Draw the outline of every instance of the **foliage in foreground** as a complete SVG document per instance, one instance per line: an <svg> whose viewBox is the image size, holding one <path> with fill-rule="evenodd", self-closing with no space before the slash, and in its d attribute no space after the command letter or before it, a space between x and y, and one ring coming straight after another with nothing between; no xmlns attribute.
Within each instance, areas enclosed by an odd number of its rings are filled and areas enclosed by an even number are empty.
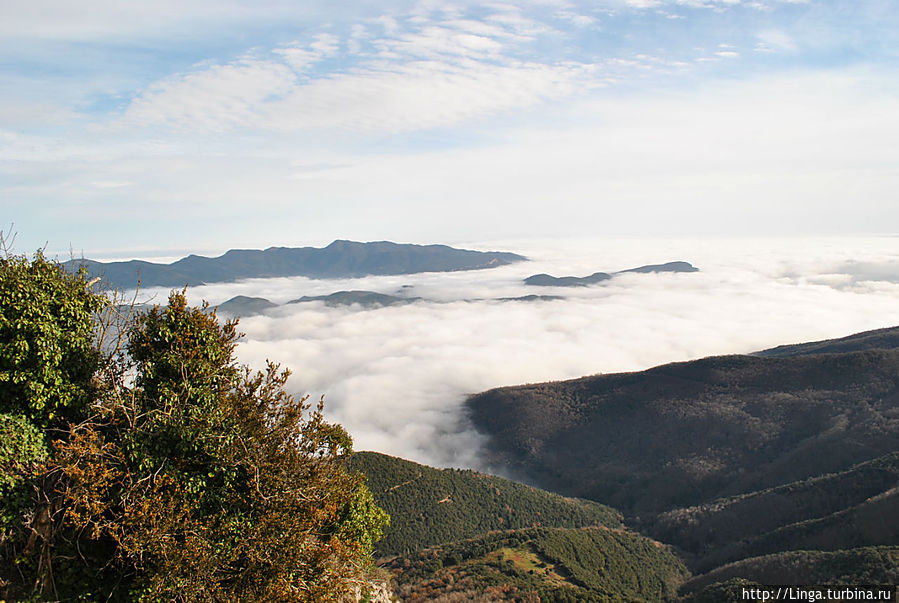
<svg viewBox="0 0 899 603"><path fill-rule="evenodd" d="M94 316L108 305L107 298L90 292L83 272L73 275L62 275L58 265L45 259L39 251L32 262L21 256L0 257L0 379L0 413L20 414L40 428L65 428L67 421L79 420L94 395L96 386L92 378L100 367L100 355L94 343Z"/></svg>
<svg viewBox="0 0 899 603"><path fill-rule="evenodd" d="M166 307L155 307L128 326L127 353L104 358L98 341L83 342L103 328L95 313L107 303L91 291L83 273L67 274L38 255L32 262L20 257L3 257L0 298L16 300L1 307L0 344L4 352L0 386L0 429L18 444L0 449L0 488L4 497L0 558L0 599L225 601L230 600L333 600L363 580L373 546L386 522L386 514L375 505L360 476L348 474L339 459L351 450L351 439L341 427L324 422L321 406L293 398L283 389L289 373L270 363L264 372L254 372L235 363L236 322L219 323L213 312L188 306L184 293L173 292ZM34 321L29 329L10 326L21 319ZM6 492L17 494L8 506Z"/></svg>

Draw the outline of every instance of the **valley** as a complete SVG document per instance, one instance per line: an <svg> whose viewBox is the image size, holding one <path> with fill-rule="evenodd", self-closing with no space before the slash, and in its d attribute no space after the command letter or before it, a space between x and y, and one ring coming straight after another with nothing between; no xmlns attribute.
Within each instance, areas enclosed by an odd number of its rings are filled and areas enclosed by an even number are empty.
<svg viewBox="0 0 899 603"><path fill-rule="evenodd" d="M419 601L489 592L498 600L582 601L627 600L731 601L732 589L742 584L895 584L899 536L899 349L890 345L899 328L889 328L838 339L784 347L750 356L713 357L636 372L491 390L471 397L467 403L473 421L488 438L485 462L499 472L524 477L533 487L468 470L437 469L376 453L361 452L349 459L349 467L365 474L376 501L395 518L376 550L402 600ZM838 347L840 352L818 353Z"/></svg>

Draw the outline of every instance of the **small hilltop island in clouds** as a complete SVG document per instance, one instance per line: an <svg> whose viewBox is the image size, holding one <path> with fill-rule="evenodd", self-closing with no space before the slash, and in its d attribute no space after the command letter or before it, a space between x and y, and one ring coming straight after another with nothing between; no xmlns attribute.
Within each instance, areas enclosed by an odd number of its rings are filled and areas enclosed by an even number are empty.
<svg viewBox="0 0 899 603"><path fill-rule="evenodd" d="M646 265L635 268L624 270L611 274L603 272L596 272L588 276L582 277L567 276L561 277L556 277L546 274L538 274L527 277L524 281L527 285L540 286L556 286L565 287L586 286L598 283L612 278L614 274L637 273L645 273L683 272L687 273L698 272L698 268L687 262L681 261L676 261L663 264Z"/></svg>

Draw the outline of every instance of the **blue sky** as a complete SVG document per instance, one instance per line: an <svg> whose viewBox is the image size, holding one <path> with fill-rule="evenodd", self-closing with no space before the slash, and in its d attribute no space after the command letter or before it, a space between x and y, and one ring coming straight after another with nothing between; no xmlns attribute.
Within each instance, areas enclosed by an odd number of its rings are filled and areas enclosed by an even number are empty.
<svg viewBox="0 0 899 603"><path fill-rule="evenodd" d="M321 244L336 239L460 242L536 236L706 235L895 233L899 212L899 79L897 75L899 10L892 1L748 0L602 0L590 2L299 2L173 1L137 2L38 0L0 3L0 217L17 232L16 250L82 251L89 257L134 256L279 245Z"/></svg>

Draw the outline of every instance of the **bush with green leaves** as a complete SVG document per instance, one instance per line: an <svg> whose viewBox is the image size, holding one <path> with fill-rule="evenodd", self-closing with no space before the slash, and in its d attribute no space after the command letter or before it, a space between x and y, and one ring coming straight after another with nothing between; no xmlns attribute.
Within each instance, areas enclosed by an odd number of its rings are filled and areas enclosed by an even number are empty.
<svg viewBox="0 0 899 603"><path fill-rule="evenodd" d="M14 435L0 451L0 489L27 493L16 512L3 514L20 529L9 531L0 553L0 599L147 601L228 601L232 600L331 601L361 582L369 569L371 550L388 518L374 503L360 476L349 473L340 459L351 450L351 439L341 426L324 421L321 404L293 398L285 389L289 373L270 363L261 373L237 364L234 353L239 336L234 321L223 324L206 308L189 307L184 292L173 292L167 305L138 316L127 331L127 352L103 365L94 337L97 314L109 301L90 290L82 274L67 274L38 254L33 261L7 257L0 280L0 299L16 301L9 309L4 304L2 328L5 372L1 427ZM16 320L32 321L30 329L12 326ZM47 301L47 290L60 299Z"/></svg>
<svg viewBox="0 0 899 603"><path fill-rule="evenodd" d="M0 414L0 543L11 537L6 531L15 527L16 523L20 522L22 513L27 508L29 499L28 478L40 471L47 456L47 450L43 435L29 420L20 415Z"/></svg>
<svg viewBox="0 0 899 603"><path fill-rule="evenodd" d="M95 315L108 304L107 298L92 292L83 271L73 274L64 272L58 264L48 260L38 251L32 261L23 256L8 256L0 258L0 376L0 412L24 415L40 427L65 427L67 421L78 421L94 395L93 378L99 367L100 355L94 340Z"/></svg>

